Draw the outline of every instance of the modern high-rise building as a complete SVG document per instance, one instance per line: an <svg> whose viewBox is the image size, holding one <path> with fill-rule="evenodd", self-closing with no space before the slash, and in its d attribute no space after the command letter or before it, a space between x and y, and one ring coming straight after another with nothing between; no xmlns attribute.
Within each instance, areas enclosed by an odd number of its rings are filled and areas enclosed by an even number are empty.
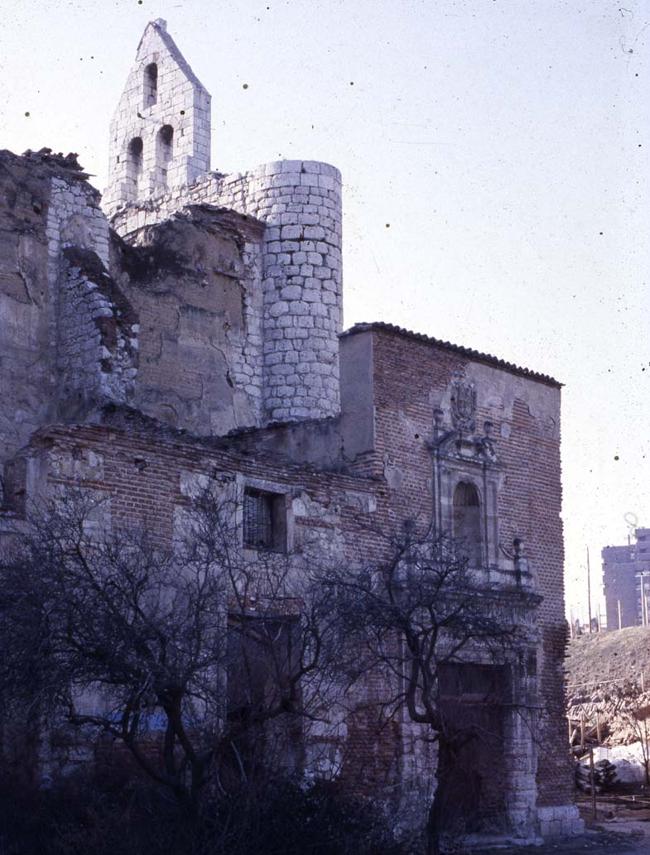
<svg viewBox="0 0 650 855"><path fill-rule="evenodd" d="M650 625L650 528L636 528L633 541L623 546L607 546L602 549L604 594L606 599L607 629L616 629L639 625Z"/></svg>

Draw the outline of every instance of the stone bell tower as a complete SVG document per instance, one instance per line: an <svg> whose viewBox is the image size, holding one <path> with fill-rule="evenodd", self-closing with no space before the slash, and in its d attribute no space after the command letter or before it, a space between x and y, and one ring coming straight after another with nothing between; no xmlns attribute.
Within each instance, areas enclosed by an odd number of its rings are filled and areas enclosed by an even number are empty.
<svg viewBox="0 0 650 855"><path fill-rule="evenodd" d="M257 244L246 250L247 259L257 258L256 280L238 279L249 316L241 388L256 401L258 423L332 417L340 412L339 343L342 321L342 216L340 171L329 164L306 160L276 161L230 175L209 171L210 131L210 98L167 32L164 20L149 22L138 48L135 62L111 125L110 183L102 203L114 230L128 242L137 242L142 229L166 222L182 211L192 221L196 205L218 209L209 215L222 220L230 210L263 224ZM233 371L224 382L232 385Z"/></svg>
<svg viewBox="0 0 650 855"><path fill-rule="evenodd" d="M192 183L210 170L210 95L196 77L166 30L166 22L160 18L148 24L137 49L136 58L110 126L109 179L102 206L110 215L128 202L139 202L160 195L175 187Z"/></svg>

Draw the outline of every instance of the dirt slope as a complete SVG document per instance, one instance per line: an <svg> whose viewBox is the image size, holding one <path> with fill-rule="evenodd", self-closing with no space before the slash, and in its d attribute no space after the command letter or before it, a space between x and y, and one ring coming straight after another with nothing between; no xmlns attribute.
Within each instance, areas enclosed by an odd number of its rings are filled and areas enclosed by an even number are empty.
<svg viewBox="0 0 650 855"><path fill-rule="evenodd" d="M625 745L646 737L640 722L650 719L650 628L634 627L621 630L583 636L570 641L566 663L568 715L574 730L574 742L578 737L579 721L585 721L587 742L597 741L597 733L601 735L601 744L614 745Z"/></svg>
<svg viewBox="0 0 650 855"><path fill-rule="evenodd" d="M633 682L640 683L641 673L644 672L647 685L650 689L650 627L633 627L625 629L582 636L571 641L568 648L568 656L566 662L567 680L570 692L585 683L603 684L609 681Z"/></svg>

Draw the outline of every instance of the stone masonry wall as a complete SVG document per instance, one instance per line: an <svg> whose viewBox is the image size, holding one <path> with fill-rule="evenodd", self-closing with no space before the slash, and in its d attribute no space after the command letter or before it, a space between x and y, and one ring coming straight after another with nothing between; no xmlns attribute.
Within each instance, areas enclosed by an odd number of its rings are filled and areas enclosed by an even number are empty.
<svg viewBox="0 0 650 855"><path fill-rule="evenodd" d="M128 404L132 400L137 369L138 338L139 326L136 315L128 301L120 293L95 254L75 248L64 249L58 286L56 365L60 379L58 408L61 417L66 420L83 415L92 407L108 402Z"/></svg>
<svg viewBox="0 0 650 855"><path fill-rule="evenodd" d="M132 404L148 415L194 434L218 436L237 428L262 424L262 338L261 239L265 227L254 219L207 206L195 206L159 224L145 227L132 234L130 245L115 237L112 248L112 272L139 315L139 367Z"/></svg>
<svg viewBox="0 0 650 855"><path fill-rule="evenodd" d="M59 378L57 413L63 420L78 417L90 406L110 400L123 403L130 400L135 376L138 326L131 307L107 274L109 251L109 228L107 219L99 207L99 193L85 181L70 182L54 177L47 220L48 254L48 280L54 308L51 314L51 336L54 347L53 361Z"/></svg>
<svg viewBox="0 0 650 855"><path fill-rule="evenodd" d="M70 181L55 176L52 180L51 195L47 220L47 231L51 282L58 276L61 250L72 246L94 251L104 266L108 266L109 236L109 225L105 215L99 205L100 193L84 180Z"/></svg>
<svg viewBox="0 0 650 855"><path fill-rule="evenodd" d="M129 306L107 275L109 225L99 206L99 193L88 184L73 155L65 158L45 150L20 157L5 151L0 154L0 316L3 333L0 337L0 389L3 405L0 415L0 468L47 420L76 418L91 401L110 399L125 402L133 377L136 327Z"/></svg>
<svg viewBox="0 0 650 855"><path fill-rule="evenodd" d="M338 170L326 164L309 161L279 161L262 166L248 173L225 176L213 173L191 186L178 189L149 202L125 206L112 217L113 227L127 240L133 231L167 218L186 205L200 203L224 206L255 217L267 225L263 240L263 351L264 403L267 422L333 416L340 411L338 337L342 323L341 220L341 179Z"/></svg>

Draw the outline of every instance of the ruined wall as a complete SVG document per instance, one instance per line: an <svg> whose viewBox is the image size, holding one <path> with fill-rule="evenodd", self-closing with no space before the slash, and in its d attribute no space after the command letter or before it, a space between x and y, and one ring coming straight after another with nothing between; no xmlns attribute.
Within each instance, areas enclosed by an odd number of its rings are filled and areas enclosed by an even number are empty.
<svg viewBox="0 0 650 855"><path fill-rule="evenodd" d="M57 284L56 343L56 366L59 377L57 416L65 421L85 417L92 408L107 402L126 403L131 401L137 369L137 337L139 326L137 316L129 302L115 285L95 253L73 246L63 250L59 265L59 276Z"/></svg>
<svg viewBox="0 0 650 855"><path fill-rule="evenodd" d="M3 403L0 409L0 464L27 440L32 431L51 414L55 378L51 364L42 356L48 351L53 311L49 301L47 217L51 176L33 169L33 165L4 151L0 156L0 322L2 330L0 337L0 398Z"/></svg>
<svg viewBox="0 0 650 855"><path fill-rule="evenodd" d="M144 523L153 535L167 541L174 536L189 494L212 479L226 476L235 487L240 501L246 484L286 495L290 520L292 557L298 571L307 560L313 566L331 567L356 558L360 538L371 538L370 529L377 507L376 494L384 487L366 479L316 471L311 467L290 466L274 459L235 454L160 426L131 411L118 408L101 424L48 428L35 437L31 448L26 452L29 499L46 490L51 494L80 486L101 502L102 519L117 527ZM370 684L346 695L343 703L332 686L314 722L304 721L304 745L306 774L328 778L341 776L356 792L380 798L399 795L399 725L381 727L373 700L379 691L384 697L385 687ZM0 512L0 543L2 535L2 516Z"/></svg>
<svg viewBox="0 0 650 855"><path fill-rule="evenodd" d="M238 427L257 426L271 421L315 418L338 413L338 332L340 328L340 202L337 171L319 164L276 164L255 174L224 179L218 195L241 214L204 204L190 204L166 218L137 214L127 247L115 239L109 264L109 225L98 204L99 198L74 161L41 152L26 160L7 154L3 164L4 195L0 297L6 333L0 345L5 406L0 421L2 462L25 443L33 431L50 420L83 420L92 409L107 402L130 404L169 423L200 434L220 435ZM265 224L250 215L254 211L276 225Z"/></svg>
<svg viewBox="0 0 650 855"><path fill-rule="evenodd" d="M0 339L0 392L4 404L0 413L0 466L23 445L39 426L50 420L74 418L105 399L127 402L135 370L135 317L103 267L108 259L108 223L99 206L99 194L86 181L74 157L62 158L46 150L20 157L7 152L0 153L0 317L3 333Z"/></svg>
<svg viewBox="0 0 650 855"><path fill-rule="evenodd" d="M338 339L342 321L341 224L341 180L339 171L330 165L309 161L280 161L262 166L248 173L225 176L212 174L191 186L173 191L143 205L128 205L113 215L112 222L118 233L127 239L136 229L162 221L187 204L200 203L224 206L259 219L266 225L262 250L264 410L266 421L318 418L335 415L340 411Z"/></svg>
<svg viewBox="0 0 650 855"><path fill-rule="evenodd" d="M130 245L116 240L110 268L139 315L139 367L132 404L146 413L172 425L200 435L221 435L235 428L260 424L262 409L262 306L260 244L263 226L250 218L203 206L195 207L156 226L145 226L132 235Z"/></svg>

